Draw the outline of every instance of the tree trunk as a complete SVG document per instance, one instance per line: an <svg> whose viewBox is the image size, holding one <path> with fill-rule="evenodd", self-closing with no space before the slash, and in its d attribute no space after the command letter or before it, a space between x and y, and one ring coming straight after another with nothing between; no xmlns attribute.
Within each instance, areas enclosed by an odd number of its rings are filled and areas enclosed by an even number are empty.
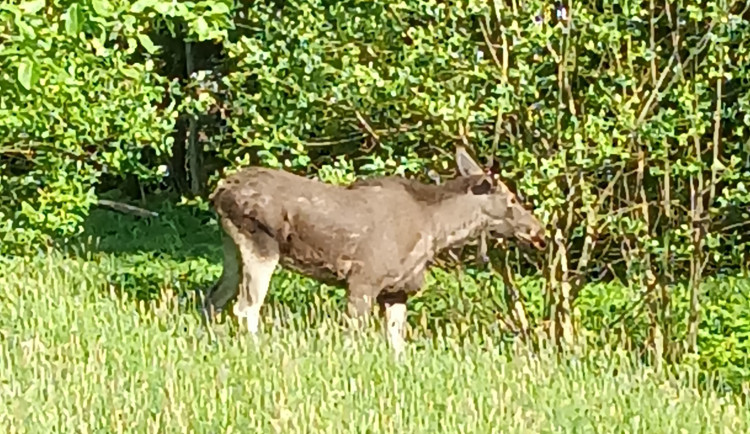
<svg viewBox="0 0 750 434"><path fill-rule="evenodd" d="M188 119L187 156L187 160L190 177L190 191L193 196L202 196L204 183L203 168L203 156L202 143L197 139L198 119L194 114L190 114ZM194 71L194 66L192 48L191 42L185 42L185 48L186 70L189 81Z"/></svg>

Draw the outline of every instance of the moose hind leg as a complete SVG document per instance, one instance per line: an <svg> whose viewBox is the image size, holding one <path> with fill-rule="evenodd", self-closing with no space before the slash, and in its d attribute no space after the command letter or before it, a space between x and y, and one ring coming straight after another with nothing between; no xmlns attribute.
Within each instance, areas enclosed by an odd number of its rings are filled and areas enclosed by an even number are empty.
<svg viewBox="0 0 750 434"><path fill-rule="evenodd" d="M277 242L269 235L264 232L258 231L252 234L239 233L237 237L241 240L237 244L240 252L242 272L239 287L238 299L234 306L233 311L240 322L244 321L250 334L254 334L258 332L260 316L260 311L268 290L271 278L279 261L279 247Z"/></svg>
<svg viewBox="0 0 750 434"><path fill-rule="evenodd" d="M209 292L205 298L203 305L203 314L206 319L213 318L215 314L223 310L226 304L237 296L240 279L241 270L240 263L240 252L232 237L223 233L223 250L224 254L222 275L219 280Z"/></svg>

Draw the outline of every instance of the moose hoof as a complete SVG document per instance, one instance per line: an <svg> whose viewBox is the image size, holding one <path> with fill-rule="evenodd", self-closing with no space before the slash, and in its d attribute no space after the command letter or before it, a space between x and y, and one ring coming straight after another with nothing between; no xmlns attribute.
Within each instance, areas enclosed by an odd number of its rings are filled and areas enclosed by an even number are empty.
<svg viewBox="0 0 750 434"><path fill-rule="evenodd" d="M209 302L207 302L199 306L200 315L202 319L206 322L214 322L218 315L221 315L222 309L215 306Z"/></svg>
<svg viewBox="0 0 750 434"><path fill-rule="evenodd" d="M400 346L395 346L392 351L394 359L398 362L402 361L404 357L404 353L405 347L404 345L398 345Z"/></svg>
<svg viewBox="0 0 750 434"><path fill-rule="evenodd" d="M260 323L259 310L255 306L241 305L241 303L234 304L233 312L240 323L244 323L249 334L256 335L259 330L259 321Z"/></svg>

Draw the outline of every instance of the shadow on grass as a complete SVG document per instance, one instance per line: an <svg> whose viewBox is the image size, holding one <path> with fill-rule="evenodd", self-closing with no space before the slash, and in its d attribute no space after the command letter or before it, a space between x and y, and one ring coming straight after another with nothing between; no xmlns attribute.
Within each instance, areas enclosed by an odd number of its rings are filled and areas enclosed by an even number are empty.
<svg viewBox="0 0 750 434"><path fill-rule="evenodd" d="M205 258L213 261L221 259L221 249L220 232L214 211L204 211L193 205L180 205L169 198L153 197L144 208L159 213L157 217L145 218L128 215L102 208L93 209L84 225L84 238L99 239L96 251L117 254L151 252L167 255L176 260L199 257Z"/></svg>
<svg viewBox="0 0 750 434"><path fill-rule="evenodd" d="M103 208L92 209L84 224L84 231L72 245L83 245L87 256L95 260L106 268L110 276L110 283L119 292L124 292L138 300L152 300L160 297L164 290L168 290L180 295L197 290L207 290L221 274L222 260L221 237L215 214L212 210L202 210L194 205L181 205L172 197L150 197L145 205L137 205L158 213L157 217L145 218L124 214Z"/></svg>
<svg viewBox="0 0 750 434"><path fill-rule="evenodd" d="M153 197L144 205L137 206L159 213L158 217L142 218L100 208L92 210L84 225L84 232L74 245L84 245L86 254L105 268L109 276L109 283L120 293L126 293L132 298L145 301L158 299L167 291L190 300L198 291L205 292L219 279L223 268L221 233L213 209L203 210L193 205L180 205L171 197ZM279 268L272 278L270 291L264 304L272 306L278 304L297 311L304 311L321 300L333 299L339 305L343 306L345 292L342 288L322 286L316 281Z"/></svg>

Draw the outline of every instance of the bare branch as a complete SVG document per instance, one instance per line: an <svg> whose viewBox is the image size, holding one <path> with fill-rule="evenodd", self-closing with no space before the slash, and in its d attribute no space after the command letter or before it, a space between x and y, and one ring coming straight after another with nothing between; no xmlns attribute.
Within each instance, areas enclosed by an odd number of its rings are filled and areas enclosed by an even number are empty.
<svg viewBox="0 0 750 434"><path fill-rule="evenodd" d="M352 142L357 140L361 140L367 137L367 133L357 132L345 137L341 139L329 139L317 141L305 141L301 142L304 146L317 147L333 146ZM422 127L422 121L418 121L415 125L403 125L397 128L383 129L371 129L374 138L379 138L386 135L411 131L418 129Z"/></svg>
<svg viewBox="0 0 750 434"><path fill-rule="evenodd" d="M98 205L109 208L116 211L126 214L134 215L143 218L158 217L158 213L148 210L131 205L119 202L102 199L98 200Z"/></svg>
<svg viewBox="0 0 750 434"><path fill-rule="evenodd" d="M355 115L362 126L370 135L373 139L379 143L379 136L372 128L367 121L361 114L358 110L354 110Z"/></svg>

